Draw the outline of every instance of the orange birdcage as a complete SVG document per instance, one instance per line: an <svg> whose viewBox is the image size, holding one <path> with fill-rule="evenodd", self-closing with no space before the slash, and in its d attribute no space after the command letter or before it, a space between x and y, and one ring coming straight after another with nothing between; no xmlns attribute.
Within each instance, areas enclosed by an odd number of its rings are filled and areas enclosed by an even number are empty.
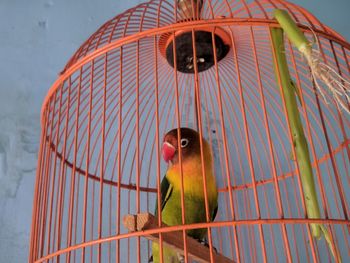
<svg viewBox="0 0 350 263"><path fill-rule="evenodd" d="M272 15L273 10L278 8L287 10L307 37L317 44L321 59L345 79L350 79L350 45L337 33L321 23L311 14L299 6L280 0L179 0L155 0L137 6L106 22L75 53L49 91L42 108L42 130L34 199L29 262L146 262L152 254L152 242L166 242L165 235L195 228L208 228L209 249L200 245L198 254L206 255L208 262L214 262L217 255L221 255L224 262L329 262L334 258L324 238L317 240L312 235L310 223L323 224L331 234L332 242L345 262L350 261L350 138L350 117L332 103L334 97L325 93L326 102L318 93L305 60L286 39L286 55L291 74L300 92L299 110L308 143L321 216L318 220L307 218L299 169L293 153L293 141L281 90L275 79L273 50L270 29L279 25ZM160 158L160 145L165 132L178 127L190 127L198 131L208 142L214 154L215 175L219 192L219 208L215 221L164 227L158 219L151 228L131 232L122 224L125 215L139 215L144 212L154 214L155 199L160 196L159 185L168 166ZM194 251L190 241L180 239L178 247L184 253L186 261L191 261Z"/></svg>

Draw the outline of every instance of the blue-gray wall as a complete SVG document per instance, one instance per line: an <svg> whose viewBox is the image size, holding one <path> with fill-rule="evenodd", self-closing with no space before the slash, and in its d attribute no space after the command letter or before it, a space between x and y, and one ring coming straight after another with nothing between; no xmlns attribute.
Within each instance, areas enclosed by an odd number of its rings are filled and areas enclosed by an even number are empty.
<svg viewBox="0 0 350 263"><path fill-rule="evenodd" d="M27 258L36 163L40 131L40 110L42 102L50 86L55 80L57 75L70 57L85 39L94 32L106 20L141 2L137 0L106 0L102 1L82 0L0 0L0 151L0 262L25 262ZM350 0L290 0L309 10L323 22L342 34L349 40L350 36L349 16Z"/></svg>

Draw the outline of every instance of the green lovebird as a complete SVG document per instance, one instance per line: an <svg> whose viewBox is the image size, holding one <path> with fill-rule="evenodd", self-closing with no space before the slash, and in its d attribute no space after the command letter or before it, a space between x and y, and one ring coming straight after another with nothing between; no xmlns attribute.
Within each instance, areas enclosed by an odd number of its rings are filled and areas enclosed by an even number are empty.
<svg viewBox="0 0 350 263"><path fill-rule="evenodd" d="M182 225L181 190L181 178L179 158L179 147L181 147L181 154L183 178L185 209L185 224L206 222L205 200L204 193L201 157L200 138L199 134L194 130L187 128L180 128L181 137L178 144L178 130L174 129L168 132L164 138L162 148L162 154L164 159L169 165L168 169L161 183L161 209L162 221L169 226ZM218 205L218 194L215 177L213 171L213 162L212 155L209 144L202 138L205 167L206 184L210 218L212 222L216 216ZM174 263L183 262L183 255L180 255L175 251L163 244L163 262L168 263ZM186 231L186 234L200 241L206 238L207 229L193 229ZM154 263L160 262L159 256L159 244L155 242L152 244L153 260ZM158 214L156 201L156 209L155 214Z"/></svg>

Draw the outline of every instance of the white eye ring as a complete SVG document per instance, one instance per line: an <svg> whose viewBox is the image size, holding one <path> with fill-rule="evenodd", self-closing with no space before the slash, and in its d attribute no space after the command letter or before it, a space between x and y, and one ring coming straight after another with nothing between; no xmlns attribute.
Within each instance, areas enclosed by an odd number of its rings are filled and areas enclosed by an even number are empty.
<svg viewBox="0 0 350 263"><path fill-rule="evenodd" d="M182 138L180 142L181 148L187 147L186 146L188 145L189 141L188 139L184 138L183 139Z"/></svg>

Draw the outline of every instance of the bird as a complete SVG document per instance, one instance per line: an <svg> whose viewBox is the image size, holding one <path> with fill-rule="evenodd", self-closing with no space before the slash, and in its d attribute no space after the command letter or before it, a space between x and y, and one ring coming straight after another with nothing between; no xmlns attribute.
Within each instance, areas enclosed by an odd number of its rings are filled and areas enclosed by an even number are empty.
<svg viewBox="0 0 350 263"><path fill-rule="evenodd" d="M163 158L168 164L168 168L165 175L162 180L160 188L161 196L161 211L162 221L169 226L182 225L181 188L180 147L181 149L181 157L183 184L185 211L185 224L207 222L206 217L204 183L202 169L200 136L198 132L192 129L183 126L180 130L180 140L178 140L178 128L174 129L166 133L163 140L162 149L162 154ZM213 159L211 149L207 141L203 137L202 142L207 197L209 208L210 221L214 221L218 208L218 194L215 177L213 169ZM184 257L165 245L163 245L163 262L168 263L180 263L184 261ZM207 228L186 230L186 234L191 237L196 239L202 243L206 243ZM152 255L149 262L159 263L159 255L159 244L153 241L152 248ZM158 216L158 199L156 203L155 215Z"/></svg>

